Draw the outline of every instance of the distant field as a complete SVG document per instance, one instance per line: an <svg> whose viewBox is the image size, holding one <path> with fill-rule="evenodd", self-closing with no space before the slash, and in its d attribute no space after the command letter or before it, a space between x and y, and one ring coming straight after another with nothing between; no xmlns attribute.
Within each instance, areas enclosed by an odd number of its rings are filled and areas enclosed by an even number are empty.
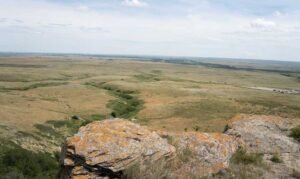
<svg viewBox="0 0 300 179"><path fill-rule="evenodd" d="M85 57L55 56L47 57L25 56L2 56L0 61L0 131L2 138L11 137L21 143L17 137L22 132L31 137L49 137L54 140L59 135L54 135L57 126L60 132L64 131L61 126L70 127L70 122L64 122L75 116L81 118L86 121L114 116L127 118L141 124L149 126L153 129L175 131L194 130L211 132L216 131L223 131L228 119L240 113L253 114L273 114L291 118L300 117L300 95L280 93L255 89L253 87L300 90L300 74L295 66L288 63L277 63L272 62L270 66L265 61L256 66L250 66L245 65L228 68L228 66L234 66L235 62L230 62L225 66L226 60L215 64L222 64L221 66L207 65L208 62L189 64L179 64L186 61L158 61L137 59L133 60L108 57ZM24 146L28 148L33 146Z"/></svg>

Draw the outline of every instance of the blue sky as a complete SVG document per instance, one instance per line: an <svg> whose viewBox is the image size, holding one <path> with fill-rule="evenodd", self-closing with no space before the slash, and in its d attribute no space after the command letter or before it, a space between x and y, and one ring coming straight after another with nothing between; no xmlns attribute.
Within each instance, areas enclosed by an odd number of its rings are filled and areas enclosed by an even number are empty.
<svg viewBox="0 0 300 179"><path fill-rule="evenodd" d="M300 1L296 0L175 0L12 0L8 1L0 0L0 51L41 52L84 53L154 55L214 57L266 59L300 61Z"/></svg>

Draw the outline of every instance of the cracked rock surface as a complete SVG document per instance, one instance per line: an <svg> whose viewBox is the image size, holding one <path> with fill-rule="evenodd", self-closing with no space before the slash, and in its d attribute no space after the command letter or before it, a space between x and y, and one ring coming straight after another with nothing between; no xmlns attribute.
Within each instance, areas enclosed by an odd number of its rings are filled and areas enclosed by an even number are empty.
<svg viewBox="0 0 300 179"><path fill-rule="evenodd" d="M239 115L231 120L231 121L228 125L227 130L225 133L229 135L235 136L241 139L245 148L250 152L263 154L265 162L269 165L269 171L265 172L264 178L294 178L293 173L300 173L300 143L292 138L288 136L290 129L299 125L300 125L300 119L291 119L278 117L274 116L246 115ZM278 155L278 157L281 161L276 163L271 161L272 155Z"/></svg>
<svg viewBox="0 0 300 179"><path fill-rule="evenodd" d="M154 132L128 121L120 119L115 119L90 123L87 126L81 127L78 133L72 137L68 138L65 143L62 150L62 158L61 165L63 166L60 173L60 178L77 178L81 177L90 178L109 177L111 178L120 177L122 170L123 170L138 162L144 163L142 162L155 161L164 158L172 157L175 153L175 148Z"/></svg>

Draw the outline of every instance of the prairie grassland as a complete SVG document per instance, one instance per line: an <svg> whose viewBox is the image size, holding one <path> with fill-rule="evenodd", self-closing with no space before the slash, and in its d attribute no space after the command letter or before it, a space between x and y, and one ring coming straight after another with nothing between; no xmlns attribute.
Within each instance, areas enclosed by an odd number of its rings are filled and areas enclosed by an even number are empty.
<svg viewBox="0 0 300 179"><path fill-rule="evenodd" d="M113 110L120 105L120 98L114 94L124 95L122 91L134 91L134 99L144 101L137 111L129 106L123 109L134 111L129 118L135 118L138 123L149 126L154 129L176 131L193 130L197 127L199 131L222 131L228 120L238 113L257 114L273 114L288 117L300 117L300 95L292 94L283 94L253 89L248 88L253 87L288 88L300 90L300 84L296 76L300 74L285 75L275 72L251 71L210 68L198 65L185 65L144 61L122 60L99 60L83 58L76 58L72 59L63 57L50 58L42 57L16 57L14 58L0 58L0 123L7 126L14 127L21 131L32 132L36 131L36 124L42 124L52 120L65 120L73 115L84 116L97 114L109 117ZM88 85L88 83L97 83L117 87L113 94L106 89Z"/></svg>
<svg viewBox="0 0 300 179"><path fill-rule="evenodd" d="M300 117L300 94L285 94L255 89L250 87L266 87L271 88L300 90L299 73L293 72L289 73L228 69L219 67L215 68L198 65L188 65L158 62L114 59L92 59L84 57L0 57L0 175L8 178L17 176L21 173L29 177L35 177L54 178L57 170L60 146L65 138L77 132L80 127L91 122L113 117L122 117L147 126L154 130L163 130L176 132L189 131L222 132L228 120L239 113L254 114L270 114L293 118ZM32 162L24 162L30 158L32 158Z"/></svg>

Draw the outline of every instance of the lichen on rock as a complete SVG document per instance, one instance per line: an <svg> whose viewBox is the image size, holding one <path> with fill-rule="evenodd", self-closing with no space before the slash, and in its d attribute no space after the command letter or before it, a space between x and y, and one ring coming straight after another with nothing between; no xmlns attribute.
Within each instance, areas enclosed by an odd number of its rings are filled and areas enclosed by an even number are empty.
<svg viewBox="0 0 300 179"><path fill-rule="evenodd" d="M80 128L79 132L75 135L67 139L63 146L61 162L62 168L60 174L60 178L73 178L76 176L86 176L89 178L95 178L92 176L113 177L120 177L122 171L138 162L142 164L146 162L158 160L164 158L171 158L175 153L175 148L157 134L143 127L128 121L120 119L115 119L111 120L106 120L99 122L94 122Z"/></svg>

